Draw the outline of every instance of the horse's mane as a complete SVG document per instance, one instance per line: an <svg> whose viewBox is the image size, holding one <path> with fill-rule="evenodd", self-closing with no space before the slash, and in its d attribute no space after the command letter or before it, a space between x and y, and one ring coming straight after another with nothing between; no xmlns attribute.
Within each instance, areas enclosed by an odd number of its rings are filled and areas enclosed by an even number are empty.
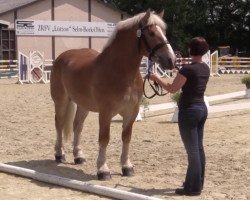
<svg viewBox="0 0 250 200"><path fill-rule="evenodd" d="M122 21L118 22L112 34L104 47L104 49L108 47L113 41L115 39L116 35L119 30L128 29L139 23L146 13L144 13L146 12L135 15L135 16ZM151 13L151 14L148 20L146 25L151 25L155 24L159 26L164 30L165 30L167 26L160 16L156 15L158 14Z"/></svg>

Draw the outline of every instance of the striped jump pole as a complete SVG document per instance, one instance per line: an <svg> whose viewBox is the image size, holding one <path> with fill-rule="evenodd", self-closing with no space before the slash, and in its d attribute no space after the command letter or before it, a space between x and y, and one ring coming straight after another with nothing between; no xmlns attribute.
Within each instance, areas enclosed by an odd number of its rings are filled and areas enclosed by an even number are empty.
<svg viewBox="0 0 250 200"><path fill-rule="evenodd" d="M17 60L0 60L0 63L17 63L19 61Z"/></svg>
<svg viewBox="0 0 250 200"><path fill-rule="evenodd" d="M5 65L0 65L0 69L11 68L17 68L17 64L9 64Z"/></svg>
<svg viewBox="0 0 250 200"><path fill-rule="evenodd" d="M18 78L18 75L14 75L10 76L11 75L6 75L4 76L0 76L0 79L5 79Z"/></svg>
<svg viewBox="0 0 250 200"><path fill-rule="evenodd" d="M7 68L3 69L5 68L0 68L0 72L18 72L18 69L14 68Z"/></svg>
<svg viewBox="0 0 250 200"><path fill-rule="evenodd" d="M176 65L179 69L180 68L184 65L187 64L191 64L192 60L191 58L187 57L185 58L176 58Z"/></svg>
<svg viewBox="0 0 250 200"><path fill-rule="evenodd" d="M7 79L14 78L18 78L18 60L0 60L0 79Z"/></svg>

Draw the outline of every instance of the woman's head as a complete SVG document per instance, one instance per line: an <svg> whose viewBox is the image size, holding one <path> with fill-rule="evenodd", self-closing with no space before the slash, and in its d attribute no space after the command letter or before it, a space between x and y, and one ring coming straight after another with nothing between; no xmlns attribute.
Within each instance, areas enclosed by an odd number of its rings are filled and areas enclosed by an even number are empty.
<svg viewBox="0 0 250 200"><path fill-rule="evenodd" d="M209 50L209 46L206 41L203 37L194 37L189 44L189 52L191 56L202 56Z"/></svg>

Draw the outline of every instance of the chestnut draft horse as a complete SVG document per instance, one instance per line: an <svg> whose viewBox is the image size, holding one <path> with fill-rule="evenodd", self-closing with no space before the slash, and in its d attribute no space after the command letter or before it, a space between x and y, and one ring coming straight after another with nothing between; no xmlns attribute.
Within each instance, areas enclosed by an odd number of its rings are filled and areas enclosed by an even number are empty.
<svg viewBox="0 0 250 200"><path fill-rule="evenodd" d="M164 68L172 69L175 62L175 55L164 33L166 27L160 15L148 11L118 23L101 54L92 49L87 49L69 50L63 53L55 60L52 68L50 84L51 88L51 95L55 105L55 125L57 134L57 138L55 146L55 158L57 162L65 162L65 157L63 147L63 137L67 138L71 132L74 132L73 145L74 162L79 165L85 161L80 145L80 137L84 121L90 111L99 112L99 152L97 160L97 176L99 180L105 180L111 178L110 170L106 162L106 152L110 137L110 126L112 118L118 114L123 117L122 136L122 150L120 160L123 176L130 176L134 174L133 166L129 159L129 144L131 139L132 127L138 113L140 100L142 95L143 83L139 70L140 63L143 56L148 56L152 60L157 59Z"/></svg>

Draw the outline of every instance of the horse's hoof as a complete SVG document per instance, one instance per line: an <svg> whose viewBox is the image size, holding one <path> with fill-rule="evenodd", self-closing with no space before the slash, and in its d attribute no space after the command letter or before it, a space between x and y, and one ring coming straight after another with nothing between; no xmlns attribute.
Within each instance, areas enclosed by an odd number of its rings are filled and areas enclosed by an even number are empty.
<svg viewBox="0 0 250 200"><path fill-rule="evenodd" d="M102 181L109 180L111 179L111 173L109 172L98 172L97 174L98 180L104 180Z"/></svg>
<svg viewBox="0 0 250 200"><path fill-rule="evenodd" d="M65 163L66 162L65 155L63 155L59 156L55 155L55 161L58 163Z"/></svg>
<svg viewBox="0 0 250 200"><path fill-rule="evenodd" d="M134 171L133 167L123 167L122 170L122 175L125 176L129 177L134 176Z"/></svg>
<svg viewBox="0 0 250 200"><path fill-rule="evenodd" d="M74 161L75 164L82 164L87 161L86 160L86 159L79 157L77 158L75 158Z"/></svg>

